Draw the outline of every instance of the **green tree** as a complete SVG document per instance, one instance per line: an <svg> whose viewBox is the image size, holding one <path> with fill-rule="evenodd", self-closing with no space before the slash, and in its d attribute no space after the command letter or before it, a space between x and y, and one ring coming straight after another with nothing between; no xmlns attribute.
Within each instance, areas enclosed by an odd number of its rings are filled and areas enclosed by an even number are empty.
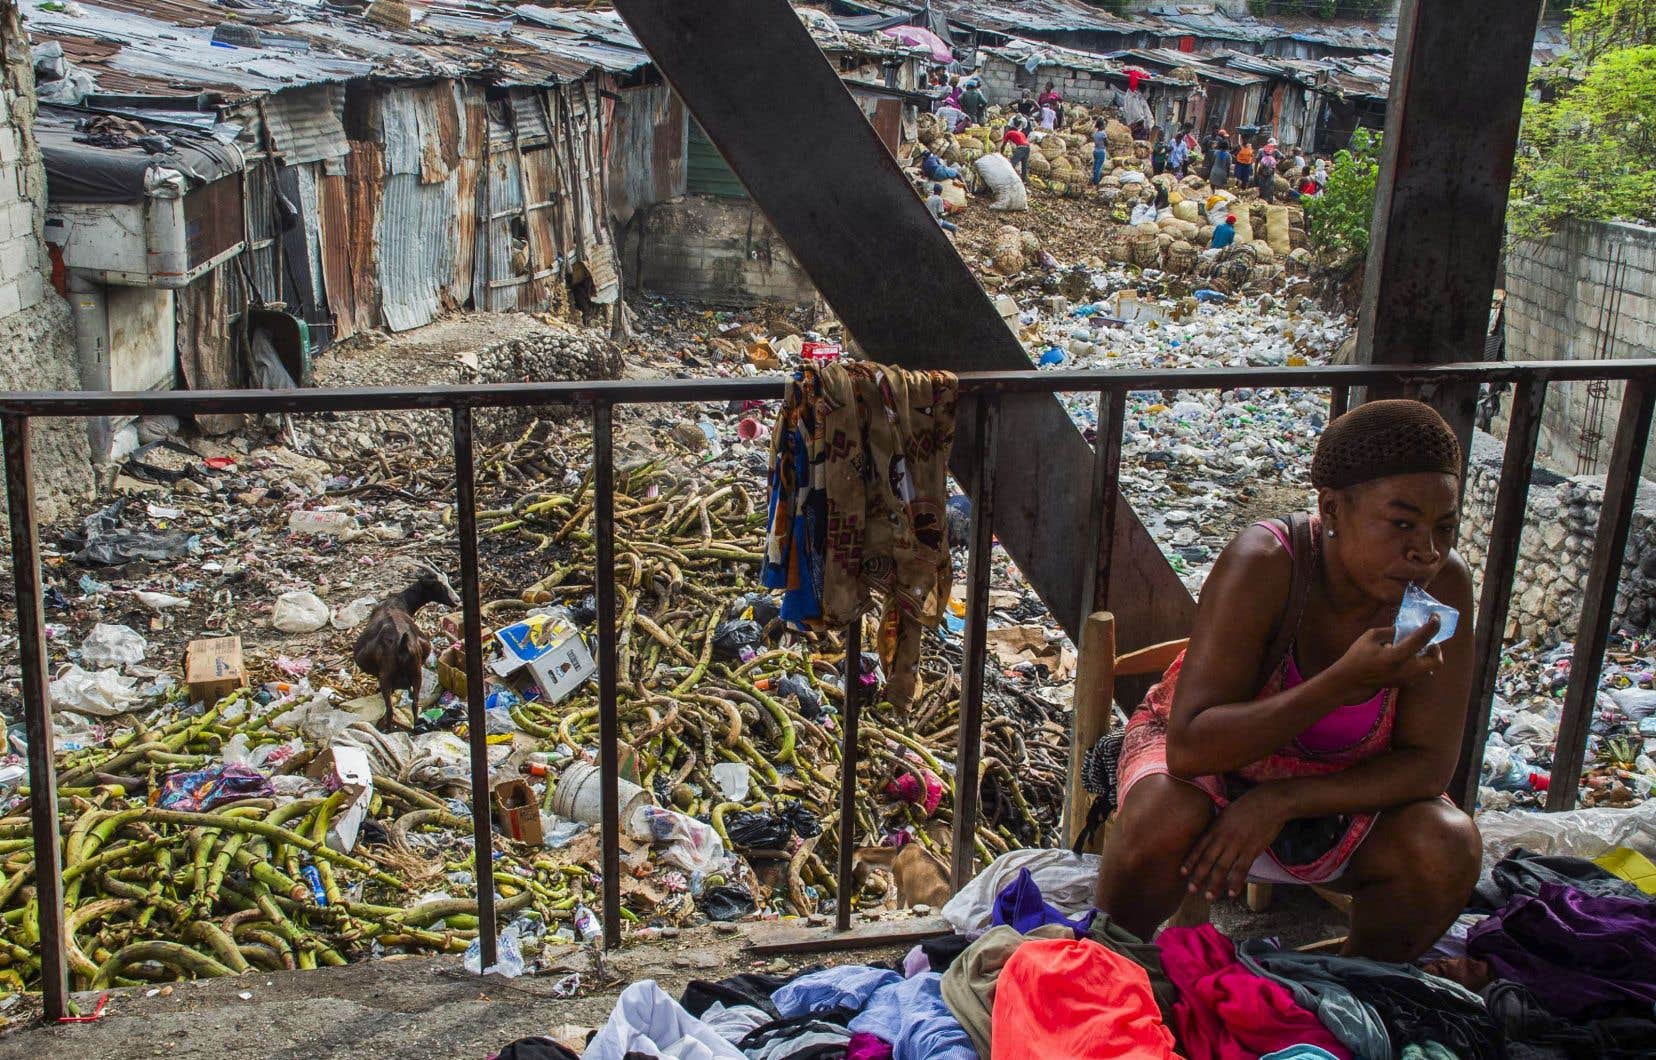
<svg viewBox="0 0 1656 1060"><path fill-rule="evenodd" d="M1349 147L1336 153L1330 166L1328 180L1321 195L1306 201L1305 211L1309 238L1320 262L1333 271L1343 271L1363 260L1367 253L1375 202L1382 134L1360 126L1353 134Z"/></svg>
<svg viewBox="0 0 1656 1060"><path fill-rule="evenodd" d="M1574 53L1585 62L1591 63L1606 52L1622 48L1656 44L1656 5L1649 0L1576 0L1565 26L1566 37Z"/></svg>
<svg viewBox="0 0 1656 1060"><path fill-rule="evenodd" d="M1566 219L1656 221L1656 44L1600 48L1601 38L1592 37L1597 53L1586 65L1580 81L1544 103L1530 98L1525 107L1508 210L1508 237L1513 243L1546 237ZM1599 16L1610 0L1598 0L1583 15Z"/></svg>

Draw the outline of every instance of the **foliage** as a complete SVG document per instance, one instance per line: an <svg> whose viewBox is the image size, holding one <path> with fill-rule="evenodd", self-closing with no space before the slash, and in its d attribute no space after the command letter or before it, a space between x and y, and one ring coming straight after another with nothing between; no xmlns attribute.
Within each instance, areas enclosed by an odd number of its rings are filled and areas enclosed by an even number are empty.
<svg viewBox="0 0 1656 1060"><path fill-rule="evenodd" d="M1656 5L1649 0L1577 0L1566 23L1565 32L1571 48L1582 60L1591 63L1608 51L1629 47L1656 45Z"/></svg>
<svg viewBox="0 0 1656 1060"><path fill-rule="evenodd" d="M1549 102L1526 101L1508 214L1508 236L1513 243L1545 237L1566 220L1628 220L1651 223L1656 217L1656 45L1646 44L1602 50L1586 68L1583 80ZM1607 0L1597 0L1589 14L1609 5Z"/></svg>
<svg viewBox="0 0 1656 1060"><path fill-rule="evenodd" d="M1382 139L1379 132L1360 127L1354 133L1349 147L1336 153L1330 166L1328 181L1321 195L1306 201L1305 209L1309 238L1319 258L1329 262L1353 262L1362 260L1367 252L1374 209Z"/></svg>

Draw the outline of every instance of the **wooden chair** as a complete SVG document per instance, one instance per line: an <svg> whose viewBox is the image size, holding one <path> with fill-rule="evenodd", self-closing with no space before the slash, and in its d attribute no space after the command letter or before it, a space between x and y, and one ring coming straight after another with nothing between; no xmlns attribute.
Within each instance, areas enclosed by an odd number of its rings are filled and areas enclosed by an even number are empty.
<svg viewBox="0 0 1656 1060"><path fill-rule="evenodd" d="M1081 766L1085 752L1112 729L1116 680L1124 678L1159 677L1188 645L1188 638L1162 642L1117 656L1115 620L1110 612L1097 612L1088 617L1082 631L1073 703L1069 797L1066 806L1064 832L1071 847L1082 832L1093 796L1083 787ZM1208 902L1199 895L1186 900L1171 923L1185 925L1204 923L1208 918ZM1249 882L1246 889L1246 903L1253 912L1261 912L1271 906L1274 884L1266 882ZM1310 885L1314 891L1340 911L1350 914L1351 897L1318 885ZM1099 853L1107 826L1094 836L1088 850Z"/></svg>

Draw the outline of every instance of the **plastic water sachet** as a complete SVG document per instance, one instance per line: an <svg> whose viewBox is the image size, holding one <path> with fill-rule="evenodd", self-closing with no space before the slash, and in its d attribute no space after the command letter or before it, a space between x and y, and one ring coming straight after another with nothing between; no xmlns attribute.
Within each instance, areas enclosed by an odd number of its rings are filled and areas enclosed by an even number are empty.
<svg viewBox="0 0 1656 1060"><path fill-rule="evenodd" d="M1458 610L1433 598L1416 584L1411 583L1406 588L1395 622L1394 644L1399 643L1425 625L1432 615L1440 617L1440 627L1427 646L1444 642L1454 635L1458 622Z"/></svg>

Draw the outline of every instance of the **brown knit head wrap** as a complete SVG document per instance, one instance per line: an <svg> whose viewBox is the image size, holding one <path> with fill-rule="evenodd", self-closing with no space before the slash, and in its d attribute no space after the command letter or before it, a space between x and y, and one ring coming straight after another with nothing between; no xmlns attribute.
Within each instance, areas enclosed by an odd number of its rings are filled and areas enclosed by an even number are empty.
<svg viewBox="0 0 1656 1060"><path fill-rule="evenodd" d="M1415 400L1379 400L1365 403L1333 420L1320 438L1312 462L1311 478L1313 487L1343 489L1383 477L1424 472L1439 472L1459 478L1461 470L1460 448L1453 431L1433 407Z"/></svg>

